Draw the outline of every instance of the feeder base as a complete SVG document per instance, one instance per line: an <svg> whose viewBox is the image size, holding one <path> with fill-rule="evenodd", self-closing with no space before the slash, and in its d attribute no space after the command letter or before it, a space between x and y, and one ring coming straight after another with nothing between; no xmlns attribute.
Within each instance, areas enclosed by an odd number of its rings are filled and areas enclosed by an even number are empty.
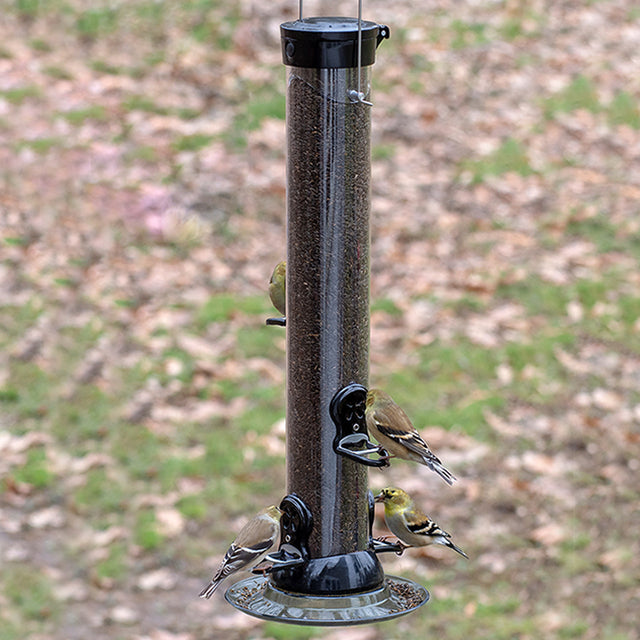
<svg viewBox="0 0 640 640"><path fill-rule="evenodd" d="M425 588L409 580L393 576L386 576L384 583L379 589L359 594L328 596L318 596L285 592L272 585L268 577L254 576L236 583L226 591L225 598L232 605L244 613L263 619L299 625L328 626L342 626L373 623L394 618L409 613L426 603L430 596Z"/></svg>

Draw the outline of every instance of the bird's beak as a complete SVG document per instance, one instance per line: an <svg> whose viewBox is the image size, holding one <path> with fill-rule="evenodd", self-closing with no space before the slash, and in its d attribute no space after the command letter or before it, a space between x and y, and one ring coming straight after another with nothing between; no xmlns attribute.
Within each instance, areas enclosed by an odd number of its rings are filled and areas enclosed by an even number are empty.
<svg viewBox="0 0 640 640"><path fill-rule="evenodd" d="M377 503L383 502L384 500L384 496L382 492L380 493L374 497L374 501Z"/></svg>

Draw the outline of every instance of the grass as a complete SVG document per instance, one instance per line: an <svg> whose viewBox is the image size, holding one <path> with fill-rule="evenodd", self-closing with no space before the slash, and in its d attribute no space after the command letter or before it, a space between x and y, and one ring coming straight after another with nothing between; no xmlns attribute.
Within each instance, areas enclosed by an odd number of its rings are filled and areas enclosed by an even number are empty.
<svg viewBox="0 0 640 640"><path fill-rule="evenodd" d="M46 452L44 448L40 447L27 451L27 461L20 467L15 468L13 474L13 479L18 482L27 484L37 489L42 489L51 485L55 477L49 469L46 458Z"/></svg>
<svg viewBox="0 0 640 640"><path fill-rule="evenodd" d="M75 490L73 497L74 508L80 513L88 517L93 516L101 516L108 514L120 513L127 505L127 493L123 484L104 468L98 468L89 471L86 476L85 483Z"/></svg>
<svg viewBox="0 0 640 640"><path fill-rule="evenodd" d="M586 110L595 113L599 112L602 108L597 92L595 84L590 79L583 75L577 75L566 88L543 101L543 109L546 119L552 118L556 113L566 113L580 109Z"/></svg>
<svg viewBox="0 0 640 640"><path fill-rule="evenodd" d="M2 583L0 590L24 620L33 621L38 621L55 618L59 612L59 604L56 599L51 581L40 569L29 565L5 565L2 570Z"/></svg>
<svg viewBox="0 0 640 640"><path fill-rule="evenodd" d="M526 150L522 143L512 138L507 138L494 152L480 159L463 161L460 168L470 172L472 177L472 184L482 183L488 176L498 176L506 173L513 172L523 176L528 176L535 173L530 164Z"/></svg>
<svg viewBox="0 0 640 640"><path fill-rule="evenodd" d="M162 545L164 541L164 537L159 531L154 510L149 509L143 509L138 514L133 529L133 541L145 551L150 551L156 549Z"/></svg>
<svg viewBox="0 0 640 640"><path fill-rule="evenodd" d="M47 636L61 609L55 597L57 582L72 575L97 579L91 590L114 581L118 590L101 593L108 600L126 590L133 573L175 557L177 571L198 572L205 553L222 552L233 537L229 520L253 511L284 492L284 460L263 450L273 425L284 417L284 349L285 331L263 325L273 311L264 292L250 296L209 291L209 298L178 309L191 314L189 322L144 335L155 314L173 316L172 300L157 296L149 303L126 287L107 303L83 287L102 268L108 279L130 275L115 259L79 267L71 278L63 268L36 275L43 245L16 227L2 242L10 270L14 260L28 260L14 283L21 303L0 308L0 409L3 437L45 432L51 441L2 459L10 483L0 485L1 497L25 484L29 494L6 496L24 503L25 512L51 496L69 506L71 520L92 531L116 525L125 527L126 534L101 554L75 552L72 565L60 563L50 575L39 566L6 562L0 569L0 640ZM631 262L640 258L633 218L620 225L623 206L614 198L612 206L588 217L576 210L542 254L577 239L592 244L588 252L605 266L591 270L588 259L567 271L567 282L561 286L536 275L536 265L509 253L522 269L522 278L482 295L470 292L455 300L428 299L446 318L475 320L504 303L517 304L527 330L496 330L497 345L491 349L469 340L460 322L427 346L401 346L402 371L383 369L375 383L388 389L420 428L434 423L499 446L498 437L485 421L487 410L506 415L513 406L545 415L566 410L568 397L604 384L604 372L570 376L557 359L558 348L580 358L584 343L622 353L621 359L639 352L640 296L622 272L609 267L622 254ZM271 118L284 122L284 82L265 83L264 74L282 80L282 70L260 69L247 80L239 63L231 97L215 94L212 106L182 107L128 79L175 73L178 84L192 50L201 64L215 66L221 53L231 51L240 63L242 9L211 0L68 3L63 0L12 0L6 10L24 21L43 20L27 33L46 33L46 39L22 39L39 64L40 80L19 87L5 86L0 97L12 107L34 108L43 97L53 100L44 83L59 87L73 78L56 56L58 39L42 25L62 25L67 42L83 41L88 77L106 86L105 103L90 101L81 109L51 111L58 125L108 130L110 146L120 144L127 164L117 196L133 184L169 174L166 154L202 152L215 138L197 128L202 109L234 108L236 115L215 139L227 143L227 152L245 152L248 136ZM542 589L539 603L530 601L520 566L509 565L502 580L474 559L462 570L421 558L419 581L433 585L433 601L411 616L377 626L380 637L535 638L542 632L537 607L548 605L550 596ZM470 76L459 86L447 65L464 65L466 52L501 38L526 45L544 20L516 3L499 20L485 18L485 8L461 20L437 11L431 31L441 38L438 49L421 48L413 29L398 28L387 52L407 56L403 64L419 69L390 75L379 86L390 93L407 77L422 94L446 72L457 100L469 96L481 104L484 89ZM539 103L546 118L583 109L596 114L603 127L630 127L615 134L630 136L640 125L635 89L608 93L587 76L576 76L564 89ZM508 137L485 157L473 157L461 166L476 183L511 172L533 176L527 138ZM12 349L44 313L55 320L61 315L99 318L100 329L60 331L46 337L43 351L27 363L14 358ZM590 529L554 549L553 569L572 580L591 570L602 549ZM173 148L166 150L127 122L113 122L131 110L193 121L173 133ZM74 381L87 353L103 336L119 338L103 372L89 384ZM445 239L456 245L466 223L454 196L447 214L453 226L431 229L422 237L401 236L406 242ZM166 536L148 496L173 505L188 522L179 540ZM43 154L36 162L49 162L58 145L73 143L46 135L30 141L23 131L10 148ZM284 639L326 635L326 631L267 623L247 634ZM152 389L154 405L150 416L134 424L121 417L140 389ZM405 301L385 298L372 301L371 310L390 324L401 321ZM537 548L511 532L497 537L510 563L515 549L532 562ZM44 531L45 548L56 560L72 554L62 531ZM225 219L253 222L231 193L228 201L211 201ZM581 638L592 632L578 616L550 635L554 638ZM244 242L244 225L217 223L215 241ZM403 163L394 144L385 143L372 148L374 161ZM59 462L70 460L70 469L95 452L102 457L87 471L60 474ZM84 211L73 197L83 182L73 183L64 202L81 229ZM203 354L172 337L186 331L213 346ZM498 245L464 245L479 263L495 255ZM109 51L136 36L136 57L109 57ZM608 484L585 471L579 481L603 492ZM517 506L527 506L514 471L511 498ZM202 88L187 80L188 104L198 104ZM87 191L89 200L106 188L98 172ZM640 401L637 391L621 386L631 409ZM523 45L514 54L527 64L536 62ZM566 308L577 301L584 316L570 319ZM210 403L211 415L200 418L189 410ZM512 380L499 380L496 371L501 365L510 368ZM604 634L613 640L624 636L613 622ZM557 434L548 433L538 445L552 449ZM25 180L22 206L30 216L29 188ZM6 47L0 55L10 61L22 50ZM620 457L612 428L610 461ZM157 247L135 258L136 265L148 260ZM630 502L637 497L630 488L619 489ZM511 528L510 513L497 524ZM593 162L608 151L599 145ZM548 499L543 508L553 510L556 501ZM172 179L181 180L177 160ZM131 254L113 252L126 263ZM74 64L72 74L82 77L82 69ZM492 508L480 498L472 505ZM0 126L10 132L8 115ZM21 290L34 291L30 302ZM595 425L588 436L597 442ZM129 237L116 238L126 248ZM490 473L478 463L478 474Z"/></svg>
<svg viewBox="0 0 640 640"><path fill-rule="evenodd" d="M177 152L195 152L209 145L215 138L215 136L199 133L185 135L176 139L172 144L173 150Z"/></svg>
<svg viewBox="0 0 640 640"><path fill-rule="evenodd" d="M100 37L115 32L118 26L118 10L108 7L101 7L99 8L92 8L81 11L77 16L75 22L75 29L78 35L83 38L94 40Z"/></svg>
<svg viewBox="0 0 640 640"><path fill-rule="evenodd" d="M100 580L108 580L119 581L125 578L128 572L128 552L126 544L122 542L113 542L109 547L107 557L96 564L94 569L96 577Z"/></svg>
<svg viewBox="0 0 640 640"><path fill-rule="evenodd" d="M611 125L615 126L622 125L627 125L634 129L640 129L640 109L638 106L638 100L628 93L623 91L616 94L608 108L608 119Z"/></svg>
<svg viewBox="0 0 640 640"><path fill-rule="evenodd" d="M107 111L105 107L101 105L92 105L87 107L61 112L58 115L74 126L79 126L90 120L101 122L105 122L107 119Z"/></svg>
<svg viewBox="0 0 640 640"><path fill-rule="evenodd" d="M21 140L14 144L16 150L26 149L30 149L39 154L46 154L51 150L61 146L63 143L63 139L56 137L46 137L42 138L38 138Z"/></svg>
<svg viewBox="0 0 640 640"><path fill-rule="evenodd" d="M455 50L481 45L489 41L486 33L487 25L480 23L465 22L455 18L450 25L452 35L451 48Z"/></svg>
<svg viewBox="0 0 640 640"><path fill-rule="evenodd" d="M24 102L31 99L37 99L42 96L42 92L40 88L36 86L31 85L29 86L19 87L11 89L0 90L0 98L3 98L13 105L20 105Z"/></svg>
<svg viewBox="0 0 640 640"><path fill-rule="evenodd" d="M266 318L271 311L267 296L263 295L257 296L240 297L234 294L224 293L214 295L197 311L196 318L196 322L201 329L213 323L225 322L230 320L239 314L250 315L256 315L264 314Z"/></svg>
<svg viewBox="0 0 640 640"><path fill-rule="evenodd" d="M139 111L161 115L168 115L171 110L165 107L159 105L152 99L147 96L134 94L129 96L123 101L122 106L126 111Z"/></svg>

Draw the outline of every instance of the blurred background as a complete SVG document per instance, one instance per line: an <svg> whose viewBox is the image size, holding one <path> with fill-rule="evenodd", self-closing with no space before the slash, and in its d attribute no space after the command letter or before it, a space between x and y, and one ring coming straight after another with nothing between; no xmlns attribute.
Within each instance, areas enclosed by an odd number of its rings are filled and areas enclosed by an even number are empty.
<svg viewBox="0 0 640 640"><path fill-rule="evenodd" d="M425 468L403 462L369 474L372 490L395 484L407 489L470 556L468 562L444 547L382 557L387 572L416 579L431 591L432 601L416 613L390 622L347 629L314 629L262 622L238 613L218 594L209 602L196 598L236 533L251 514L284 496L285 331L263 324L272 311L267 294L268 276L285 251L285 71L280 58L279 23L297 17L296 1L208 0L0 0L0 638L181 640L295 638L592 639L627 640L639 637L640 567L638 558L640 437L640 10L633 0L365 1L364 17L391 27L373 70L371 384L384 388L400 403L458 481L451 489ZM356 15L356 2L305 2L305 15Z"/></svg>

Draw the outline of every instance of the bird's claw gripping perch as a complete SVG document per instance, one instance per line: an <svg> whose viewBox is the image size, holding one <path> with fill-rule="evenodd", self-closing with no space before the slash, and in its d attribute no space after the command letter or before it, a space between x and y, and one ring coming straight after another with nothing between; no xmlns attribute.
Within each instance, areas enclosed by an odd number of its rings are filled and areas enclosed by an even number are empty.
<svg viewBox="0 0 640 640"><path fill-rule="evenodd" d="M393 542L387 542L387 537L381 537L379 538L375 538L372 540L374 553L378 553L393 552L400 557L404 552L404 550L409 547L403 544L399 539Z"/></svg>
<svg viewBox="0 0 640 640"><path fill-rule="evenodd" d="M264 560L272 563L268 570L269 573L282 569L297 566L302 564L306 561L302 552L293 545L285 543L279 549L279 550L266 556Z"/></svg>

